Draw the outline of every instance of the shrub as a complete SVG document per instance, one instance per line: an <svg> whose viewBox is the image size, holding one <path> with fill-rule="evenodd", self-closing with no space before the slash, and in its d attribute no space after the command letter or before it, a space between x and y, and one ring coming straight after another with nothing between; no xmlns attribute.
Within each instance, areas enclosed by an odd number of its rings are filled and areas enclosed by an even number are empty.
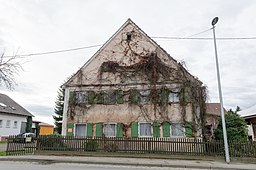
<svg viewBox="0 0 256 170"><path fill-rule="evenodd" d="M85 151L96 151L98 147L98 145L97 141L93 139L89 139L85 144L85 149L84 147Z"/></svg>
<svg viewBox="0 0 256 170"><path fill-rule="evenodd" d="M46 150L59 150L64 147L64 145L61 135L60 135L54 134L56 135L50 135L40 136L38 139L38 143L39 149Z"/></svg>

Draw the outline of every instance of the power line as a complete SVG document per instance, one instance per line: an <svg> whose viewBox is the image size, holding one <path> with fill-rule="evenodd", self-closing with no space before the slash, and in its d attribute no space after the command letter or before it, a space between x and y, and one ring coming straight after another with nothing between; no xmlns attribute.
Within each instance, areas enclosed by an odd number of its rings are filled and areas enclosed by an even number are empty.
<svg viewBox="0 0 256 170"><path fill-rule="evenodd" d="M159 36L154 36L150 38L158 39L162 39L177 40L211 40L214 38L205 37L191 38L187 37L189 38L183 37L185 38L181 37L175 37ZM222 40L255 40L256 38L256 37L219 37L221 38L217 38L215 39Z"/></svg>
<svg viewBox="0 0 256 170"><path fill-rule="evenodd" d="M100 45L96 45L88 46L80 47L68 49L58 50L54 51L42 52L35 53L25 54L18 55L18 54L15 56L26 57L24 56L29 56L44 55L58 53L60 53L74 51L85 49L93 48L98 47L103 45L101 43ZM6 57L14 57L12 56L3 56Z"/></svg>

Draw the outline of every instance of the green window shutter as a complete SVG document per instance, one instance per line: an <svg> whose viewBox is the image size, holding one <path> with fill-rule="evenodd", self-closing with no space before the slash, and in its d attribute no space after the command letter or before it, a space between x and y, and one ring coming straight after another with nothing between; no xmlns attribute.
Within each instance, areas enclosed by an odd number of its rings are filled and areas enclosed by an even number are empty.
<svg viewBox="0 0 256 170"><path fill-rule="evenodd" d="M88 123L86 124L87 130L87 137L91 137L89 138L93 137L93 127L92 123Z"/></svg>
<svg viewBox="0 0 256 170"><path fill-rule="evenodd" d="M104 93L105 92L101 91L95 95L97 105L98 104L103 104L104 97Z"/></svg>
<svg viewBox="0 0 256 170"><path fill-rule="evenodd" d="M67 134L65 135L69 136L73 136L74 132L74 124L72 123L68 123L67 126Z"/></svg>
<svg viewBox="0 0 256 170"><path fill-rule="evenodd" d="M190 87L185 87L184 92L184 99L186 103L187 101L187 103L191 101L190 97L191 95L191 91Z"/></svg>
<svg viewBox="0 0 256 170"><path fill-rule="evenodd" d="M95 92L93 91L88 91L88 104L94 104Z"/></svg>
<svg viewBox="0 0 256 170"><path fill-rule="evenodd" d="M138 137L138 122L132 122L131 129L131 137Z"/></svg>
<svg viewBox="0 0 256 170"><path fill-rule="evenodd" d="M123 124L121 123L117 123L117 130L116 137L123 137Z"/></svg>
<svg viewBox="0 0 256 170"><path fill-rule="evenodd" d="M153 125L153 137L160 137L160 124L158 122L154 122Z"/></svg>
<svg viewBox="0 0 256 170"><path fill-rule="evenodd" d="M134 89L130 89L130 97L129 95L131 104L138 104L139 103L140 97L138 96L140 96L138 91Z"/></svg>
<svg viewBox="0 0 256 170"><path fill-rule="evenodd" d="M69 96L69 105L74 105L76 102L76 93L74 91L70 91Z"/></svg>
<svg viewBox="0 0 256 170"><path fill-rule="evenodd" d="M161 104L167 104L168 102L169 94L169 90L165 88L162 88L160 92L160 100Z"/></svg>
<svg viewBox="0 0 256 170"><path fill-rule="evenodd" d="M119 90L117 91L116 92L116 98L117 104L123 104L124 103L123 96L123 91Z"/></svg>
<svg viewBox="0 0 256 170"><path fill-rule="evenodd" d="M103 123L97 123L96 126L96 137L102 137L103 135Z"/></svg>
<svg viewBox="0 0 256 170"><path fill-rule="evenodd" d="M163 137L170 137L170 124L167 122L163 122Z"/></svg>
<svg viewBox="0 0 256 170"><path fill-rule="evenodd" d="M185 133L186 137L192 137L193 132L192 131L192 122L186 122L185 127Z"/></svg>

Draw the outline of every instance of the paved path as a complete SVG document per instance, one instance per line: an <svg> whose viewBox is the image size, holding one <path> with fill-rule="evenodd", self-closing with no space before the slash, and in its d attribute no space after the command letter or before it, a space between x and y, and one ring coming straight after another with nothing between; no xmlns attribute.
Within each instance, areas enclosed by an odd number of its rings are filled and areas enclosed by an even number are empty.
<svg viewBox="0 0 256 170"><path fill-rule="evenodd" d="M28 155L24 156L10 156L0 157L0 161L9 161L32 162L37 162L43 164L69 163L87 164L116 165L128 166L159 167L185 168L204 169L230 169L256 170L256 164L244 163L232 162L228 164L223 161L213 161L191 160L186 160L164 159L160 159L138 158L126 158L106 157L102 157L70 156L53 156L45 155L47 156L33 155Z"/></svg>

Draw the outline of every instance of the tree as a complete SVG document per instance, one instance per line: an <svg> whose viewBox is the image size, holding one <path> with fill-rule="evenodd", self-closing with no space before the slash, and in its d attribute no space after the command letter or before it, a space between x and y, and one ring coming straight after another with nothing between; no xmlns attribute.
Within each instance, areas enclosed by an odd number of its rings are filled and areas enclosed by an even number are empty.
<svg viewBox="0 0 256 170"><path fill-rule="evenodd" d="M32 117L30 116L27 117L26 128L26 132L28 133L32 132Z"/></svg>
<svg viewBox="0 0 256 170"><path fill-rule="evenodd" d="M234 112L231 108L225 115L226 126L227 132L227 136L228 140L236 140L243 141L247 140L248 135L247 134L247 125L246 121L237 114L238 111L240 111L240 108L237 106L236 110ZM215 132L215 138L218 140L223 140L223 133L221 120L218 121L220 122Z"/></svg>
<svg viewBox="0 0 256 170"><path fill-rule="evenodd" d="M53 115L54 121L54 125L55 123L57 133L61 134L62 128L63 113L64 103L64 89L60 88L59 88L57 96L55 103L55 110L54 108L55 115Z"/></svg>
<svg viewBox="0 0 256 170"><path fill-rule="evenodd" d="M22 70L21 62L17 59L19 59L19 56L16 55L12 56L4 56L4 54L3 52L0 56L0 86L2 86L4 84L6 88L11 89L13 89L16 84L15 79L15 75L17 75L20 70Z"/></svg>

